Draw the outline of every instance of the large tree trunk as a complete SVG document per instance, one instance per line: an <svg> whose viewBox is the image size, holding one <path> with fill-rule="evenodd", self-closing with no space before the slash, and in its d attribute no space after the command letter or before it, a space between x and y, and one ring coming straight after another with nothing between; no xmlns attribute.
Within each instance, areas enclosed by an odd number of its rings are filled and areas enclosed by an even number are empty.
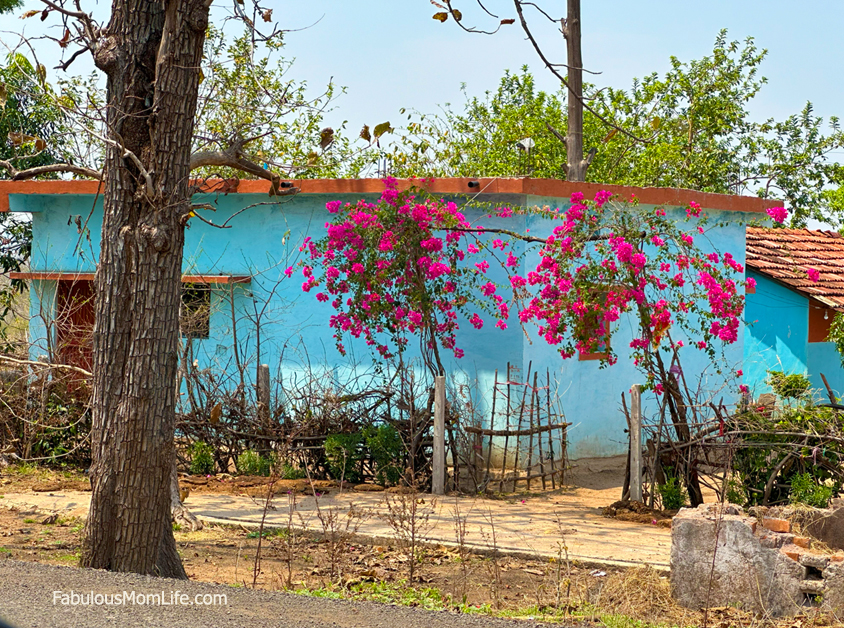
<svg viewBox="0 0 844 628"><path fill-rule="evenodd" d="M111 20L95 54L96 65L108 75L108 138L116 143L107 147L101 253L96 278L96 319L93 341L92 497L82 564L89 567L186 578L173 538L170 502L170 473L173 460L181 268L184 237L183 222L190 209L189 167L200 67L210 0L113 0Z"/></svg>

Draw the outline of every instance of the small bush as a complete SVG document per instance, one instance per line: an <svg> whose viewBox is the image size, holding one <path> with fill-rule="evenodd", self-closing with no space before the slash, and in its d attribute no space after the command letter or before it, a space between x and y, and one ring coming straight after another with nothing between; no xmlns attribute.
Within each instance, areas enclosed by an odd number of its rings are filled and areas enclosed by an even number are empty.
<svg viewBox="0 0 844 628"><path fill-rule="evenodd" d="M287 462L282 462L279 468L279 477L284 480L291 480L304 479L308 476L304 469L293 465Z"/></svg>
<svg viewBox="0 0 844 628"><path fill-rule="evenodd" d="M197 441L190 446L188 450L190 457L190 473L196 475L209 475L215 473L215 463L213 454L214 452L211 446L201 441Z"/></svg>
<svg viewBox="0 0 844 628"><path fill-rule="evenodd" d="M810 382L806 376L802 374L793 374L787 375L780 371L768 371L768 383L777 395L783 399L797 399L805 395L810 390Z"/></svg>
<svg viewBox="0 0 844 628"><path fill-rule="evenodd" d="M268 476L274 465L274 460L272 456L263 456L256 452L251 450L247 450L238 456L236 464L239 473L245 475Z"/></svg>
<svg viewBox="0 0 844 628"><path fill-rule="evenodd" d="M342 434L333 434L327 437L324 448L329 472L334 479L348 481L353 483L360 481L360 464L364 456L362 449L364 437L361 432Z"/></svg>
<svg viewBox="0 0 844 628"><path fill-rule="evenodd" d="M662 506L663 510L678 510L687 504L687 495L685 490L682 486L677 478L666 475L666 482L656 488L661 496Z"/></svg>
<svg viewBox="0 0 844 628"><path fill-rule="evenodd" d="M834 488L820 483L817 478L813 477L810 473L802 473L794 476L792 480L789 499L792 504L802 504L817 508L827 508L834 494Z"/></svg>
<svg viewBox="0 0 844 628"><path fill-rule="evenodd" d="M404 445L398 432L393 426L385 424L378 427L373 426L368 429L365 436L366 446L375 465L376 475L376 481L382 485L390 484L395 485L401 480Z"/></svg>
<svg viewBox="0 0 844 628"><path fill-rule="evenodd" d="M747 498L744 487L740 479L733 475L727 482L726 491L727 489L726 496L727 502L743 506L747 504Z"/></svg>

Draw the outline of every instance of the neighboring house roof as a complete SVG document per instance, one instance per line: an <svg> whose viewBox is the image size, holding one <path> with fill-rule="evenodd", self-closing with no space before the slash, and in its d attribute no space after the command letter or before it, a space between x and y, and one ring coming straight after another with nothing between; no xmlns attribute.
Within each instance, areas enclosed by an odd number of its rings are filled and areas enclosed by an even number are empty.
<svg viewBox="0 0 844 628"><path fill-rule="evenodd" d="M575 192L582 192L590 198L603 189L626 199L634 197L642 204L684 207L694 200L706 209L760 213L771 207L782 207L782 201L748 196L727 195L672 188L648 188L546 179L496 177L492 178L442 178L425 183L421 180L401 179L397 181L399 189L406 189L413 185L424 187L435 194L467 194L471 195L502 194L528 195L552 198L566 198ZM91 180L29 180L25 181L0 181L0 212L9 211L9 194L102 194L102 183ZM311 180L287 180L303 194L377 194L383 191L384 185L380 179L315 179ZM268 193L271 184L265 180L244 180L235 182L211 180L203 181L205 190L225 193Z"/></svg>
<svg viewBox="0 0 844 628"><path fill-rule="evenodd" d="M746 263L748 267L830 307L844 309L844 238L837 232L820 230L748 227L746 238ZM807 272L810 268L819 271L818 282L811 281Z"/></svg>

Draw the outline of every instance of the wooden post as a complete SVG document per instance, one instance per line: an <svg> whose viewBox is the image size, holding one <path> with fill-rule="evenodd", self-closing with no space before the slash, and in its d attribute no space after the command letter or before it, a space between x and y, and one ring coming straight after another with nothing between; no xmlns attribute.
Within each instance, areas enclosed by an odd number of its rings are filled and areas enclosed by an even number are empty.
<svg viewBox="0 0 844 628"><path fill-rule="evenodd" d="M257 375L257 389L258 413L262 422L268 422L270 413L270 378L269 367L266 363L258 366Z"/></svg>
<svg viewBox="0 0 844 628"><path fill-rule="evenodd" d="M445 403L446 399L445 390L445 376L436 376L435 381L434 428L433 437L432 482L432 493L436 495L443 495L445 491Z"/></svg>
<svg viewBox="0 0 844 628"><path fill-rule="evenodd" d="M630 497L631 501L637 501L641 502L643 497L642 488L642 442L641 385L632 385L631 392L630 433Z"/></svg>

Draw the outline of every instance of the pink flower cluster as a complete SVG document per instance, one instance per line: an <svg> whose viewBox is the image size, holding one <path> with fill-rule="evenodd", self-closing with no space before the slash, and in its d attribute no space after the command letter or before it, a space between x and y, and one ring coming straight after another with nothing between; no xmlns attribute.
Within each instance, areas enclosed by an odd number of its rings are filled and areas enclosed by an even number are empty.
<svg viewBox="0 0 844 628"><path fill-rule="evenodd" d="M698 348L709 349L711 336L728 344L736 341L744 302L730 274L745 271L731 254L700 253L695 250L693 237L681 230L661 212L650 213L641 226L630 226L625 237L617 232L617 224L602 224L608 214L601 211L609 196L600 193L593 203L584 202L582 194L572 195L572 206L558 218L563 224L555 229L541 250L539 264L525 277L515 276L510 280L515 290L524 290L526 285L533 287L533 297L519 315L520 322L537 321L540 335L549 343L555 345L564 359L573 356L577 351L593 353L605 346L613 322L626 312L638 312L641 335L630 343L638 362L647 351L660 345L680 316L684 322L702 303L707 305L700 314L710 322L702 332L705 338L697 342ZM687 217L701 218L701 207L693 203L687 210ZM599 226L610 233L595 240L594 233ZM646 241L653 248L644 248L640 232L649 231ZM606 358L611 364L615 357L610 351ZM681 340L673 346L682 347Z"/></svg>
<svg viewBox="0 0 844 628"><path fill-rule="evenodd" d="M788 211L783 207L774 207L766 209L766 212L776 223L781 224L787 219L788 215Z"/></svg>
<svg viewBox="0 0 844 628"><path fill-rule="evenodd" d="M306 240L300 250L307 252L311 260L300 265L306 280L302 287L306 293L319 285L324 287L316 299L329 302L335 311L329 321L340 349L344 350L341 339L344 334L363 339L382 356L391 357L392 349L381 338L386 335L398 349L407 344L409 335L422 335L460 357L464 353L455 345L459 311L464 309L477 292L493 302L502 320L509 315L508 307L494 283L484 278L490 263L483 259L473 265L461 264L467 257L482 253L478 245L466 245L463 230L471 227L455 203L398 192L395 179L386 179L384 192L377 202L361 201L343 206L338 200L327 203L325 208L336 217L326 225L327 237L318 244ZM483 325L483 320L475 312L469 320L479 330ZM499 239L492 246L504 250L509 243ZM318 278L315 268L323 271Z"/></svg>
<svg viewBox="0 0 844 628"><path fill-rule="evenodd" d="M711 352L713 339L728 344L736 341L745 299L732 276L745 271L730 253L703 253L695 244L694 239L662 210L642 211L635 205L618 210L608 205L612 194L603 190L587 201L582 193L573 193L566 211L543 209L541 216L556 223L539 250L539 263L520 275L520 259L503 236L469 242L482 228L470 225L454 203L399 191L390 179L379 201L342 205L335 200L325 206L334 219L326 224L327 236L318 244L306 239L301 248L311 259L301 264L306 292L320 286L316 299L330 303L335 311L330 320L339 348L344 334L363 339L383 356L391 356L391 347L404 348L412 335L462 356L455 342L461 313L474 329L484 328L484 319L471 305L496 317L495 327L506 330L511 298L491 279L489 250L509 275L512 300L523 305L517 313L520 323L536 323L540 335L566 359L578 353L603 353L610 364L617 358L608 343L613 324L627 312L638 322L638 333L630 344L639 367L648 361L648 355L662 346L683 347L682 341L667 342L675 325L699 335L691 344ZM686 210L687 218L696 220L701 233L707 218L694 202ZM491 215L510 216L513 211L500 207ZM784 209L774 207L768 212L776 219ZM817 282L818 272L808 268L809 279Z"/></svg>

